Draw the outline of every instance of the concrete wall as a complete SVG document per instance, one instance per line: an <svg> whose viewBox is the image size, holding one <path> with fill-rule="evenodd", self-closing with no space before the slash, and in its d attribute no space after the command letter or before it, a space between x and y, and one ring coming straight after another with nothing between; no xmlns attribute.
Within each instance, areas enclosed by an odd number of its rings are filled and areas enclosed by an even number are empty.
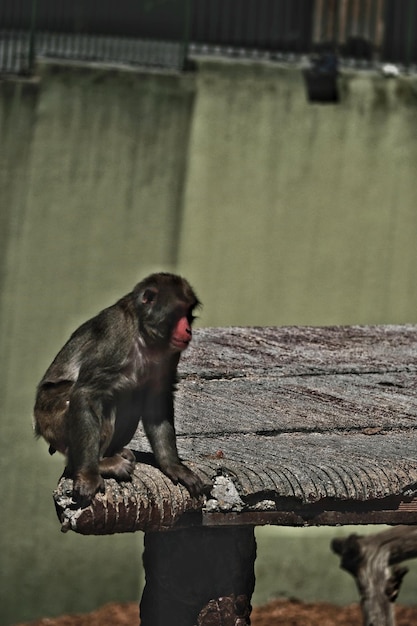
<svg viewBox="0 0 417 626"><path fill-rule="evenodd" d="M51 494L64 467L63 458L49 456L44 441L34 442L31 426L31 415L36 385L54 355L77 325L128 291L146 273L158 267L173 267L177 252L178 225L180 220L183 173L187 156L188 133L193 97L188 78L127 72L45 67L39 82L0 84L0 199L1 209L0 252L2 263L0 341L1 367L0 428L1 498L0 531L0 623L4 625L39 616L88 610L111 599L133 600L139 597L141 536L89 538L60 534Z"/></svg>
<svg viewBox="0 0 417 626"><path fill-rule="evenodd" d="M386 80L370 74L345 75L341 80L342 104L329 106L307 104L300 70L265 64L200 61L197 73L184 76L82 67L44 66L37 81L0 83L0 369L0 496L3 504L0 519L0 622L6 625L39 616L87 610L109 600L138 598L140 549L138 536L89 538L60 534L50 495L64 464L61 458L48 456L45 443L33 441L30 423L35 387L47 366L70 332L82 321L130 289L136 281L153 269L179 269L191 279L205 305L200 318L203 325L309 323L417 322L417 298L415 283L417 218L415 174L417 150L417 89L415 79Z"/></svg>
<svg viewBox="0 0 417 626"><path fill-rule="evenodd" d="M198 75L184 206L184 223L180 248L180 268L205 290L201 297L206 304L203 320L215 325L240 324L314 324L408 322L417 320L417 293L413 271L417 266L416 164L417 160L417 79L392 81L371 73L344 74L340 82L341 103L337 105L308 104L301 71L258 63L203 62Z"/></svg>

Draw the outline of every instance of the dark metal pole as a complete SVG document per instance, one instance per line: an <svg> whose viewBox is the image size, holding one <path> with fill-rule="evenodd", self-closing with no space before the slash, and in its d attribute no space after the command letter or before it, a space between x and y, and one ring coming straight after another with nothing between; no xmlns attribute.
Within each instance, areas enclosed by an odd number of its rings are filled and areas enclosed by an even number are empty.
<svg viewBox="0 0 417 626"><path fill-rule="evenodd" d="M182 44L181 61L181 69L184 70L187 68L187 63L189 48L190 41L191 21L191 15L192 11L191 4L191 0L184 0L184 19L183 40Z"/></svg>
<svg viewBox="0 0 417 626"><path fill-rule="evenodd" d="M417 37L416 32L417 28L416 21L416 12L417 0L409 0L408 7L408 26L406 40L406 66L409 71L411 66L414 37Z"/></svg>
<svg viewBox="0 0 417 626"><path fill-rule="evenodd" d="M31 11L30 31L29 36L29 65L28 69L29 73L33 73L34 69L35 60L36 54L36 26L37 4L37 0L32 0Z"/></svg>

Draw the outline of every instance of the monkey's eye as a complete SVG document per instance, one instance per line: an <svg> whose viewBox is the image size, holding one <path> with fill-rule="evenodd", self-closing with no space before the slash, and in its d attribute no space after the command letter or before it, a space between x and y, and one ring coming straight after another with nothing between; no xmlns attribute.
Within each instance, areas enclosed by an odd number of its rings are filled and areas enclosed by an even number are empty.
<svg viewBox="0 0 417 626"><path fill-rule="evenodd" d="M152 303L156 300L158 293L157 289L151 288L147 288L143 294L142 299L142 303L145 304L150 304Z"/></svg>

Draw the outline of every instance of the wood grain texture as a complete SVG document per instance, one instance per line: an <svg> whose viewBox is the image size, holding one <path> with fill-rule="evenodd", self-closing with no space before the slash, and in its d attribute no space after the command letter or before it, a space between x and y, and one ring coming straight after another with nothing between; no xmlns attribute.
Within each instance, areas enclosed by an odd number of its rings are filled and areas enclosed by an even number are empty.
<svg viewBox="0 0 417 626"><path fill-rule="evenodd" d="M197 330L192 345L183 357L176 401L176 424L180 456L208 482L220 475L229 477L239 494L243 505L213 502L202 513L203 522L209 523L211 513L234 513L233 524L251 512L256 523L282 523L283 517L272 513L297 513L301 520L292 523L307 523L302 511L314 505L316 514L329 510L346 510L360 516L365 504L375 514L371 521L390 521L382 512L407 508L407 499L402 495L409 485L417 482L417 326L381 326L377 327L281 328L222 328ZM124 499L132 509L119 523L111 512L121 506L120 485L107 480L108 491L68 526L82 532L97 532L99 518L103 533L174 526L186 512L201 512L202 501L192 500L185 489L173 485L159 471L148 464L137 463L133 483L123 485ZM140 426L131 446L135 450L149 453L149 445ZM407 522L417 522L417 512L411 502ZM59 486L55 498L61 511L63 488ZM103 509L112 523L103 522ZM89 523L81 523L88 510ZM365 514L362 521L370 521Z"/></svg>

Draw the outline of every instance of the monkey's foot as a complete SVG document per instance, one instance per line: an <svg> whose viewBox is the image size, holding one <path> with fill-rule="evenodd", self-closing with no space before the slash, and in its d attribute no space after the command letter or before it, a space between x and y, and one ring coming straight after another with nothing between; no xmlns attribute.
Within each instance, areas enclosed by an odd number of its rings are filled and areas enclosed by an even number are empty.
<svg viewBox="0 0 417 626"><path fill-rule="evenodd" d="M112 456L101 459L99 465L99 470L102 477L109 478L114 478L119 481L131 481L131 476L133 473L136 461L134 453L129 448L123 448L121 451Z"/></svg>
<svg viewBox="0 0 417 626"><path fill-rule="evenodd" d="M94 496L98 492L104 492L105 490L103 478L98 474L88 471L79 471L74 479L73 488L73 498L76 502L81 504L92 500Z"/></svg>

